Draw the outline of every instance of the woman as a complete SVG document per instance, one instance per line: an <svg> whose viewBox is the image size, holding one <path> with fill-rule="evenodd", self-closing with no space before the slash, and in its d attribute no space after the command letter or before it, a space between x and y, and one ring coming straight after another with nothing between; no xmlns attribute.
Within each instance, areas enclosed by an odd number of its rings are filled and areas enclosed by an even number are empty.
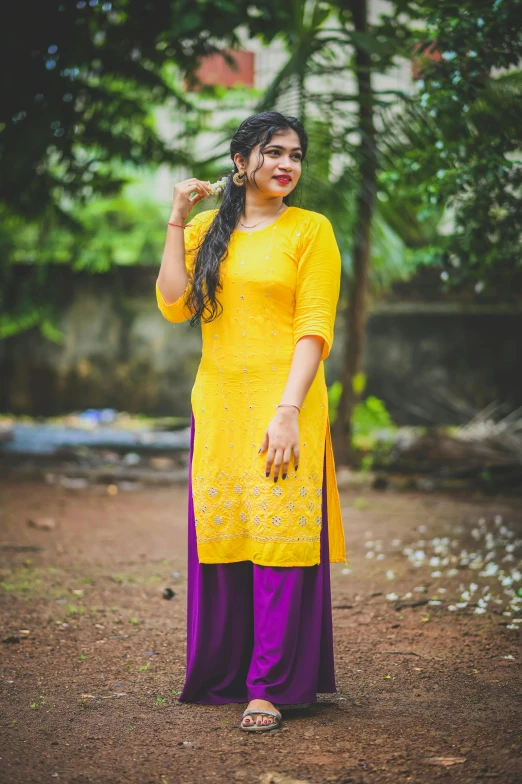
<svg viewBox="0 0 522 784"><path fill-rule="evenodd" d="M345 548L328 417L328 404L323 363L331 349L340 282L340 255L329 220L319 213L289 205L289 197L299 180L307 146L307 136L299 120L272 111L246 118L235 133L230 147L235 173L227 178L220 208L201 212L184 225L194 205L211 194L211 183L192 178L176 185L163 258L156 285L158 308L170 322L202 323L202 356L191 395L192 415L189 484L189 516L187 674L180 701L208 704L248 702L240 727L249 732L279 728L282 716L276 706L316 701L318 692L335 692L329 562L345 562Z"/></svg>

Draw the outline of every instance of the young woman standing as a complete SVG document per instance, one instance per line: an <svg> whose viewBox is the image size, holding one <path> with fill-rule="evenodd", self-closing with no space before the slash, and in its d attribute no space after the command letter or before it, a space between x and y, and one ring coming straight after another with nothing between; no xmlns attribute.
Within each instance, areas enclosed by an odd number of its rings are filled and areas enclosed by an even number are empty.
<svg viewBox="0 0 522 784"><path fill-rule="evenodd" d="M309 141L299 120L270 111L247 118L235 133L230 147L235 173L227 178L220 208L201 212L185 224L194 205L211 194L211 183L192 178L177 184L156 291L158 306L166 320L202 325L202 356L191 395L192 414L189 483L187 673L180 701L217 705L232 702L249 702L240 725L246 731L264 731L280 727L281 714L276 706L316 701L318 693L335 693L329 562L347 561L328 416L328 403L323 361L330 354L340 283L340 254L330 222L324 215L288 204L299 179Z"/></svg>

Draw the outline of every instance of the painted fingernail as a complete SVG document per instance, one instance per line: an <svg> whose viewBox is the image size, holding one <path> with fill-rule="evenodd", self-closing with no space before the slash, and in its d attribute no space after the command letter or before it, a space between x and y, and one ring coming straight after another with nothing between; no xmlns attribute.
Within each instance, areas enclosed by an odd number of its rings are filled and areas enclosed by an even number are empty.
<svg viewBox="0 0 522 784"><path fill-rule="evenodd" d="M267 477L269 477L270 473L271 472L266 472L265 475Z"/></svg>
<svg viewBox="0 0 522 784"><path fill-rule="evenodd" d="M295 471L299 470L298 469L298 466L295 466Z"/></svg>
<svg viewBox="0 0 522 784"><path fill-rule="evenodd" d="M286 479L287 475L285 472L282 476L283 479Z"/></svg>
<svg viewBox="0 0 522 784"><path fill-rule="evenodd" d="M274 478L274 482L277 482L278 480L278 476L275 476Z"/></svg>
<svg viewBox="0 0 522 784"><path fill-rule="evenodd" d="M261 447L258 451L259 454L261 451Z"/></svg>

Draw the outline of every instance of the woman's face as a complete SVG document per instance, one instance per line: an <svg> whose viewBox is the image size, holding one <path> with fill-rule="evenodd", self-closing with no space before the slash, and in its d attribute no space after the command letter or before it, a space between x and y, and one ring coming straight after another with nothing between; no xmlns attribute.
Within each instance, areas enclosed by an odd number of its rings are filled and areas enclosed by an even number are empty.
<svg viewBox="0 0 522 784"><path fill-rule="evenodd" d="M261 157L259 144L252 149L246 168L248 180L246 186L252 188L268 197L283 197L289 194L296 186L301 175L302 159L302 149L298 134L292 130L275 132L268 145L264 149ZM236 164L240 170L245 169L244 160L239 156Z"/></svg>

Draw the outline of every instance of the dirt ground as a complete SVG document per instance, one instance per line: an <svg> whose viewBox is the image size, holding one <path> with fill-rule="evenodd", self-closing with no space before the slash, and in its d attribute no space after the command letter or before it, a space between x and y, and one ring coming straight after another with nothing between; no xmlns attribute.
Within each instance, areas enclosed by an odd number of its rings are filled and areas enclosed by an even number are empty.
<svg viewBox="0 0 522 784"><path fill-rule="evenodd" d="M506 784L522 781L521 742L521 633L507 605L510 599L497 577L482 576L462 558L462 550L475 556L479 534L473 533L478 521L491 532L503 520L512 538L507 560L519 565L522 546L522 500L474 495L349 489L341 492L349 563L331 565L338 694L321 696L319 703L284 710L281 730L255 736L238 730L242 706L208 707L177 703L184 676L186 575L186 485L109 493L103 485L77 490L3 477L0 481L0 575L1 627L0 782L14 784L56 780L73 784L167 784L221 781L288 784L297 780L312 783L431 783L442 779L461 783L493 780ZM403 550L424 548L428 558L416 566ZM471 583L473 596L457 610L448 609ZM454 553L442 568L433 565L446 545ZM486 593L490 598L483 612L477 599ZM169 601L162 597L165 587L176 593Z"/></svg>

